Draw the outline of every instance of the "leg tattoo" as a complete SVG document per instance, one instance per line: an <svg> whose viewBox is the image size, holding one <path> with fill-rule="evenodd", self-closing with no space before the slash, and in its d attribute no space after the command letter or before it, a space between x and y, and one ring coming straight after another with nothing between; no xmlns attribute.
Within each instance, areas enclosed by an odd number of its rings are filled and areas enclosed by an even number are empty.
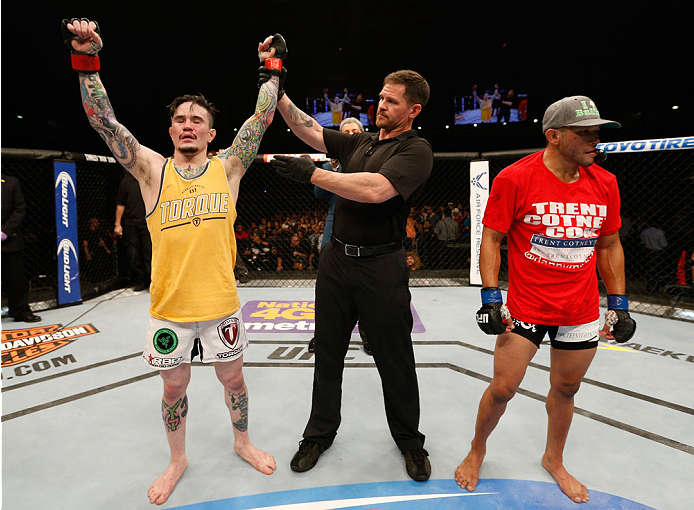
<svg viewBox="0 0 694 510"><path fill-rule="evenodd" d="M232 423L235 429L239 430L241 432L246 432L248 427L248 398L246 388L245 388L239 393L228 392L232 413L239 412L240 416L235 421L232 416Z"/></svg>
<svg viewBox="0 0 694 510"><path fill-rule="evenodd" d="M180 399L172 406L170 406L162 399L162 411L164 423L169 432L175 432L181 425L188 412L188 404L187 395Z"/></svg>

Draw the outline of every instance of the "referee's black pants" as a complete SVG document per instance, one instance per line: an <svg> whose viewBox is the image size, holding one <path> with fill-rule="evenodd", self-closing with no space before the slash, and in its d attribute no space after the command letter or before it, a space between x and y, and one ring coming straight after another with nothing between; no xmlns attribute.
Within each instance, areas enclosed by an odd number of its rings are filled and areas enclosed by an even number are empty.
<svg viewBox="0 0 694 510"><path fill-rule="evenodd" d="M404 250L367 258L348 257L339 246L332 241L322 250L316 286L315 364L311 415L302 437L328 447L332 444L341 421L341 401L344 360L357 319L365 330L382 383L387 421L391 434L400 450L404 451L423 447L425 436L419 432L420 404L411 333L413 322L410 306L411 297L408 285L408 271Z"/></svg>

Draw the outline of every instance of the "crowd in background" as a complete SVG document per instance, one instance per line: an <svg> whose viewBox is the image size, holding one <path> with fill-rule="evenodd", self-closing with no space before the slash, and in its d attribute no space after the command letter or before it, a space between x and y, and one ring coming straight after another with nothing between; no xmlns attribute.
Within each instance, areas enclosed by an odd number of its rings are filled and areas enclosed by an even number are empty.
<svg viewBox="0 0 694 510"><path fill-rule="evenodd" d="M318 266L325 219L325 210L299 213L280 212L269 218L263 217L256 221L249 221L242 218L237 219L236 233L239 256L249 270L274 271L297 270L315 270ZM444 206L412 208L407 220L407 235L405 244L410 270L454 268L468 262L470 218L469 211L460 204L450 203Z"/></svg>

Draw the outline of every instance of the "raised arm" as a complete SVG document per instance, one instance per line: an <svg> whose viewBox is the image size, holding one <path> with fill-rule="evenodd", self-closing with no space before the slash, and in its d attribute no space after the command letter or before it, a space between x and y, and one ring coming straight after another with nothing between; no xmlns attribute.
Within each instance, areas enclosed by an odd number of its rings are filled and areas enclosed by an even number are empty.
<svg viewBox="0 0 694 510"><path fill-rule="evenodd" d="M310 116L295 106L285 93L278 103L278 108L283 118L288 126L295 135L311 147L320 152L326 152L326 149L323 138L323 127Z"/></svg>
<svg viewBox="0 0 694 510"><path fill-rule="evenodd" d="M149 210L158 193L160 169L165 158L140 144L130 131L117 121L107 94L98 71L100 67L98 54L103 45L96 22L83 19L72 20L63 20L63 31L65 43L72 51L73 69L78 72L82 102L90 124L106 143L118 162L136 177L140 184L145 202Z"/></svg>
<svg viewBox="0 0 694 510"><path fill-rule="evenodd" d="M244 122L230 147L217 153L225 167L232 195L235 201L237 199L240 180L255 159L263 136L273 119L277 104L282 63L287 54L286 43L280 34L274 34L258 45L258 55L266 74L265 79L259 80L259 91L254 114Z"/></svg>

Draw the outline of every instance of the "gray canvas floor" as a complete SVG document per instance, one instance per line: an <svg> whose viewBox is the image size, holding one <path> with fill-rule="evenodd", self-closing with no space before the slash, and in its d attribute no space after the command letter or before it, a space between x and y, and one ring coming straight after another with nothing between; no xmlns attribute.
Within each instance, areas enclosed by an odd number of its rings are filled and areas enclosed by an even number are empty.
<svg viewBox="0 0 694 510"><path fill-rule="evenodd" d="M288 469L309 413L313 364L307 349L310 331L256 329L248 332L251 344L245 355L244 373L250 396L249 432L255 445L273 454L279 467L271 477L259 474L232 452L233 436L221 388L211 367L195 364L189 389L188 444L189 468L164 508L258 508L251 496L278 493L274 505L289 504L291 493L309 494L309 500L326 500L322 487L370 488L400 481L409 495L430 493L440 482L458 502L456 508L547 508L542 499L557 488L540 464L546 430L544 399L548 389L549 346L542 346L517 394L490 440L481 476L484 480L517 481L537 490L516 506L485 506L454 494L453 473L469 448L479 399L491 376L494 339L481 333L472 319L479 303L479 289L466 287L412 288L413 306L421 323L420 332L413 333L422 405L421 427L432 464L432 480L421 485L408 480L403 461L387 430L378 374L370 357L361 350L358 334L354 334L343 385L343 422L336 440L312 471L300 475ZM9 337L19 338L25 333L9 331L31 326L3 319L2 418L2 509L7 510L46 509L152 509L145 493L168 463L168 449L160 416L161 379L139 358L147 326L149 294L122 290L76 306L40 312L43 319L29 335L67 329L65 345L49 352L47 340L9 365ZM568 469L596 495L603 493L627 500L622 508L692 509L694 460L694 328L691 323L635 314L639 327L631 344L620 346L602 344L576 399L576 410L564 460ZM241 303L313 302L313 288L240 288ZM377 499L348 504L296 503L291 508L403 508ZM438 499L421 500L406 508L443 508ZM584 508L602 508L594 497ZM562 496L561 505L575 506Z"/></svg>

